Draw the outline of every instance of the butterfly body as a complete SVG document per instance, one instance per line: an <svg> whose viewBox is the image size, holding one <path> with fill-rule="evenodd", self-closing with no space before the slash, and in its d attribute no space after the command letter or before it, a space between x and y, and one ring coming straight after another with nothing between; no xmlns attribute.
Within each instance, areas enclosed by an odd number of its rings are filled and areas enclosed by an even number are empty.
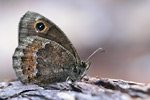
<svg viewBox="0 0 150 100"><path fill-rule="evenodd" d="M19 80L23 83L26 84L36 84L40 86L45 86L49 84L59 82L63 82L67 80L68 78L72 80L73 81L80 80L86 70L88 69L90 64L81 61L75 49L69 40L61 30L52 22L43 16L37 13L33 12L27 12L21 19L19 26L19 42L18 47L17 47L13 56L13 67Z"/></svg>

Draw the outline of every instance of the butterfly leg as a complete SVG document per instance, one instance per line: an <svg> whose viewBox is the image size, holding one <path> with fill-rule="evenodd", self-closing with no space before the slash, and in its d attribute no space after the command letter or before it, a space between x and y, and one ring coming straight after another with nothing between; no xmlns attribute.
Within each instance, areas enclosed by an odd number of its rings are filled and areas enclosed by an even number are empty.
<svg viewBox="0 0 150 100"><path fill-rule="evenodd" d="M70 76L68 76L66 80L66 82L69 81L69 82L73 82L73 78L72 80Z"/></svg>
<svg viewBox="0 0 150 100"><path fill-rule="evenodd" d="M90 78L88 74L84 74L82 75L80 80L83 81L88 81Z"/></svg>

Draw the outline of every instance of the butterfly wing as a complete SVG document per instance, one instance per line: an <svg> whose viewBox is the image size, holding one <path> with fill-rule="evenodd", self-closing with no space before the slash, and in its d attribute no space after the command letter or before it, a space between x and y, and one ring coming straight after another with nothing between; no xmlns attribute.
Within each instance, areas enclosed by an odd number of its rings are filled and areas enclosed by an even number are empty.
<svg viewBox="0 0 150 100"><path fill-rule="evenodd" d="M42 37L34 36L29 36L25 38L24 38L21 40L22 42L17 48L14 54L13 59L13 65L19 80L25 84L29 83L33 84L37 84L41 86L45 86L51 83L60 82L61 82L65 81L68 77L75 78L74 68L76 67L75 62L76 61L72 54L66 49L62 47L62 46L55 42L47 39L43 39Z"/></svg>
<svg viewBox="0 0 150 100"><path fill-rule="evenodd" d="M62 46L68 50L75 58L77 63L80 63L80 59L77 53L77 52L70 41L66 36L62 30L58 27L54 23L43 16L37 13L28 11L22 18L19 26L19 41L23 38L29 36L38 36L48 39L52 41L54 41ZM42 34L37 34L36 24L38 24L36 23L40 22L44 23L46 27L44 31L42 32L40 33Z"/></svg>
<svg viewBox="0 0 150 100"><path fill-rule="evenodd" d="M56 25L46 18L41 15L37 13L31 12L27 12L21 19L19 26L19 44L15 51L14 55L13 56L13 65L14 69L16 72L17 76L21 82L26 84L28 83L37 84L41 86L45 86L50 83L61 82L65 81L68 77L73 80L78 80L89 66L89 63L85 63L81 61L75 49L69 40L65 35Z"/></svg>
<svg viewBox="0 0 150 100"><path fill-rule="evenodd" d="M78 76L78 67L82 66L81 65L81 62L75 49L69 40L65 35L56 25L46 18L42 16L39 14L32 12L27 12L21 19L19 26L19 44L13 56L13 65L19 80L24 83L28 83L37 84L41 86L44 86L50 83L60 82L65 81L68 77L72 79L73 80L77 80Z"/></svg>

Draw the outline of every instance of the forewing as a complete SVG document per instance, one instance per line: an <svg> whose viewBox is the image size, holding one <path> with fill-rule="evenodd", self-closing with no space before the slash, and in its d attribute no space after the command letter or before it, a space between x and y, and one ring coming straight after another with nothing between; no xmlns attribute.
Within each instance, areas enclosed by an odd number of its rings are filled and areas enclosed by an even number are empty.
<svg viewBox="0 0 150 100"><path fill-rule="evenodd" d="M52 41L54 41L59 44L65 48L76 58L76 62L79 63L80 63L80 59L75 49L68 38L66 36L63 31L59 28L54 23L43 16L37 13L33 12L27 12L21 19L19 26L19 39L20 43L23 37L24 38L28 36L37 36L48 39ZM36 23L40 21L44 23L45 23L46 28L45 30L41 32L37 32L36 27Z"/></svg>

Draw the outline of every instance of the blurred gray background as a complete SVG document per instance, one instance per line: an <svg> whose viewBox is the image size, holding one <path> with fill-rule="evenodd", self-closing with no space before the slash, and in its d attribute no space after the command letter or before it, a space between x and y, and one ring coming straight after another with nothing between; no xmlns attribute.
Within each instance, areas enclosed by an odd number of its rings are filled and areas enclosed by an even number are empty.
<svg viewBox="0 0 150 100"><path fill-rule="evenodd" d="M140 82L150 82L150 0L23 0L0 0L0 81L4 81L8 79L12 79L16 78L14 71L12 67L12 56L17 45L18 39L18 24L21 17L28 11L32 11L37 12L43 15L58 25L65 33L72 42L77 50L82 60L85 61L91 53L93 53L96 49L100 47L106 50L106 53L97 53L89 60L93 63L90 68L87 72L90 76L96 76L108 78L114 78Z"/></svg>

